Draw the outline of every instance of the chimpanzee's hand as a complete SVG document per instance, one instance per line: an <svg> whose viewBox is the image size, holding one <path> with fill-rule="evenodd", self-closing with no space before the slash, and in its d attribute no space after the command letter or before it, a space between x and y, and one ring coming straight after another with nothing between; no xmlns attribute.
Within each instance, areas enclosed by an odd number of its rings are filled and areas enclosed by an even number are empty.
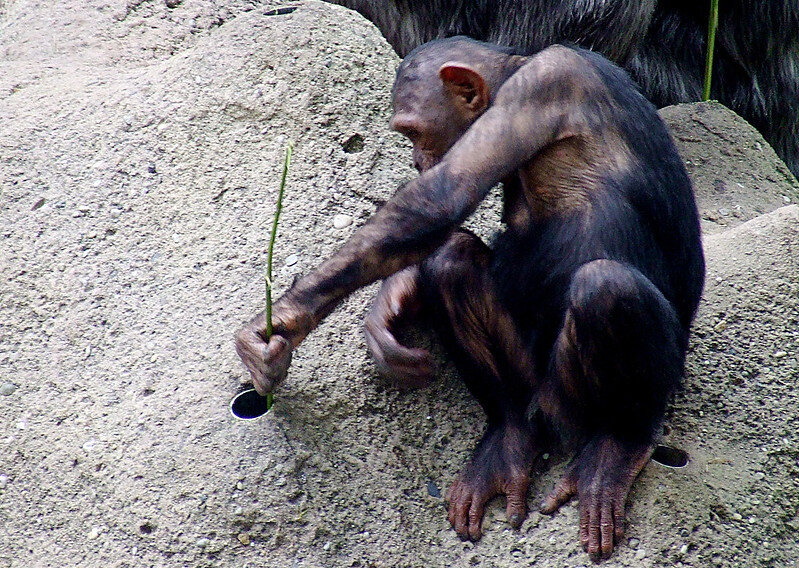
<svg viewBox="0 0 799 568"><path fill-rule="evenodd" d="M292 357L292 350L304 339L314 326L312 314L284 298L274 304L272 313L273 331L271 338L266 342L266 321L263 312L237 333L235 344L237 352L250 373L253 384L258 393L262 395L272 391L285 377Z"/></svg>
<svg viewBox="0 0 799 568"><path fill-rule="evenodd" d="M434 373L434 365L431 355L424 349L405 347L398 342L393 332L394 326L402 320L406 320L418 311L420 304L418 293L418 266L411 266L391 276L384 281L372 308L366 319L365 332L368 347L374 359L380 374L394 381L398 386L407 388L427 385L432 378Z"/></svg>

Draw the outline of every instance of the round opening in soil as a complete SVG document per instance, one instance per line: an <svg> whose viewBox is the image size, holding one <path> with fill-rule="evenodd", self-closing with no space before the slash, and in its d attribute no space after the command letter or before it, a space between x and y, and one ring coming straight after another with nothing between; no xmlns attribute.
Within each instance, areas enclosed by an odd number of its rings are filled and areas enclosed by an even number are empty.
<svg viewBox="0 0 799 568"><path fill-rule="evenodd" d="M231 414L236 418L243 420L252 420L260 417L269 412L270 408L268 397L259 395L255 389L251 388L243 391L238 394L231 400L230 407Z"/></svg>
<svg viewBox="0 0 799 568"><path fill-rule="evenodd" d="M664 466L672 468L681 468L686 466L689 461L688 453L679 449L663 445L658 445L654 451L651 459L656 462Z"/></svg>

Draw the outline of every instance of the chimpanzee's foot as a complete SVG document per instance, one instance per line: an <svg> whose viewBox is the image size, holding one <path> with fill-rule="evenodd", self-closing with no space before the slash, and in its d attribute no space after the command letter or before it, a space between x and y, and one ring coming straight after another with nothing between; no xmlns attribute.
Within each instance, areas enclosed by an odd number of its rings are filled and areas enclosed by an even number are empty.
<svg viewBox="0 0 799 568"><path fill-rule="evenodd" d="M535 446L532 432L527 426L504 424L498 427L489 429L478 446L471 461L450 488L448 519L459 536L463 539L478 540L481 535L481 526L485 505L493 497L503 494L507 495L507 519L514 528L518 528L526 516L526 504L532 463L538 450Z"/></svg>
<svg viewBox="0 0 799 568"><path fill-rule="evenodd" d="M652 455L654 447L649 444L627 445L609 436L597 436L590 441L575 457L561 480L543 503L540 510L544 514L552 514L575 495L579 498L580 518L580 540L583 547L589 554L594 562L608 558L612 552L615 544L621 540L624 534L625 503L633 482Z"/></svg>

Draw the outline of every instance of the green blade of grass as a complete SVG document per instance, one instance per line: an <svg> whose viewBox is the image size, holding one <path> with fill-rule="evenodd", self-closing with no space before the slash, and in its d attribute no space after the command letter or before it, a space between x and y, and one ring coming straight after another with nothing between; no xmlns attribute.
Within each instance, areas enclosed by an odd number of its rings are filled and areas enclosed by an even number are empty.
<svg viewBox="0 0 799 568"><path fill-rule="evenodd" d="M707 50L706 55L704 82L702 100L706 101L710 99L710 95L715 39L718 23L718 8L719 0L711 0L711 4L708 27Z"/></svg>
<svg viewBox="0 0 799 568"><path fill-rule="evenodd" d="M282 205L285 186L293 149L293 144L289 143L287 147L286 152L281 179L279 187L277 201L267 253L267 268L265 276L266 294L266 309L265 313L266 325L266 341L268 342L273 332L272 319L272 288L273 284L272 277L273 255L274 246ZM272 392L266 393L266 405L268 410L272 407L274 398Z"/></svg>
<svg viewBox="0 0 799 568"><path fill-rule="evenodd" d="M281 179L278 194L276 208L267 253L267 269L265 277L266 291L266 340L268 341L272 334L272 278L273 252L279 219L282 208L282 204L285 186L293 149L293 144L289 143L287 147Z"/></svg>

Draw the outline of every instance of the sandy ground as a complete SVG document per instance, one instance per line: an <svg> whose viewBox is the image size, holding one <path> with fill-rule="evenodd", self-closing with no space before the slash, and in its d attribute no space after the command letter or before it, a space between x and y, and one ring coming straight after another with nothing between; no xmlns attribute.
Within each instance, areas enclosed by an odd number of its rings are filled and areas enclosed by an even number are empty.
<svg viewBox="0 0 799 568"><path fill-rule="evenodd" d="M233 420L226 406L246 378L232 347L232 333L262 305L264 255L283 150L288 139L297 142L276 258L279 289L329 255L412 173L408 146L386 129L396 58L375 29L352 12L316 2L304 2L291 14L267 15L277 3L152 0L0 0L0 567L141 566L397 567L494 566L580 567L590 563L577 542L577 509L571 505L551 519L532 512L518 532L506 527L501 499L488 511L485 536L478 544L462 543L448 526L441 497L469 455L485 423L479 409L446 363L433 387L404 394L383 386L368 359L360 326L374 288L355 294L301 346L272 413L254 423ZM689 359L686 386L669 411L667 443L690 452L691 463L681 470L650 464L633 488L627 541L604 566L796 566L799 553L799 362L799 186L755 130L721 106L702 103L663 110L695 181L705 232L709 275ZM539 464L529 503L533 507L553 485L567 458L555 455ZM469 224L487 237L498 225L495 194ZM332 223L343 214L353 222L338 230Z"/></svg>

